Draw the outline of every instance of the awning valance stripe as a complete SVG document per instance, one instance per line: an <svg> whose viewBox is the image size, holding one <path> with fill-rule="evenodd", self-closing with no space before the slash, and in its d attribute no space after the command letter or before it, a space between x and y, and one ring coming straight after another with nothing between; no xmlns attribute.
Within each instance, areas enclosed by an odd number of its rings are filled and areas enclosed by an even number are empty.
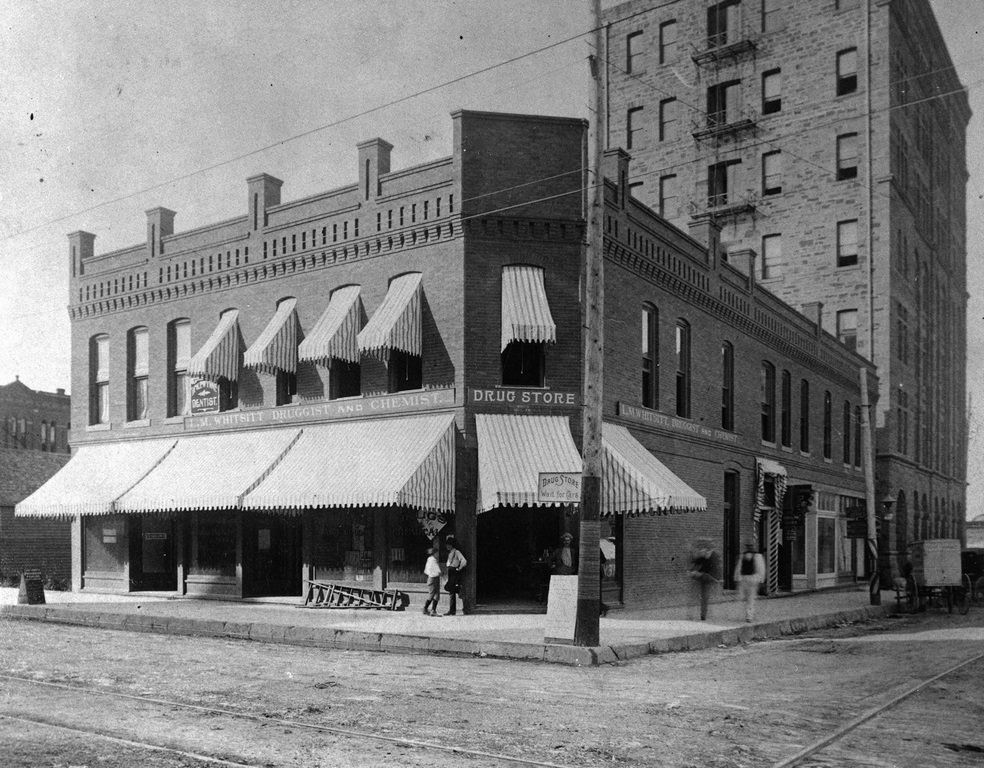
<svg viewBox="0 0 984 768"><path fill-rule="evenodd" d="M556 506L556 504L537 502L539 472L582 472L582 460L571 436L568 417L558 416L521 416L498 414L477 414L475 418L479 450L479 511L486 511L501 506Z"/></svg>
<svg viewBox="0 0 984 768"><path fill-rule="evenodd" d="M340 422L305 428L295 447L275 469L244 498L242 507L260 509L292 509L338 507L396 506L439 511L454 511L455 435L453 414L430 415Z"/></svg>
<svg viewBox="0 0 984 768"><path fill-rule="evenodd" d="M545 291L542 268L524 265L502 267L501 319L501 350L505 349L511 341L531 342L556 342L556 327L551 314Z"/></svg>
<svg viewBox="0 0 984 768"><path fill-rule="evenodd" d="M365 322L365 315L360 295L360 286L353 285L340 288L333 292L327 307L312 332L300 344L298 348L299 360L329 365L332 358L354 363L359 363L360 355L357 337Z"/></svg>
<svg viewBox="0 0 984 768"><path fill-rule="evenodd" d="M243 346L242 337L238 322L238 310L232 309L223 313L215 329L209 338L188 363L188 375L215 380L222 378L232 381L238 380Z"/></svg>
<svg viewBox="0 0 984 768"><path fill-rule="evenodd" d="M296 310L296 298L291 298L280 301L273 317L252 345L246 350L243 360L243 366L271 373L282 371L295 374L297 366L300 330Z"/></svg>
<svg viewBox="0 0 984 768"><path fill-rule="evenodd" d="M621 425L603 423L603 483L602 514L630 514L652 512L662 513L706 510L707 504L706 499L695 491L662 463Z"/></svg>
<svg viewBox="0 0 984 768"><path fill-rule="evenodd" d="M358 335L358 346L362 354L384 360L391 349L418 356L422 354L422 289L420 273L407 273L392 280L385 298Z"/></svg>
<svg viewBox="0 0 984 768"><path fill-rule="evenodd" d="M773 460L765 458L758 458L756 462L756 472L757 476L756 489L756 502L753 512L753 520L756 524L761 516L761 510L766 508L766 492L765 483L770 477L774 484L774 501L776 509L781 508L787 485L787 472L784 466Z"/></svg>
<svg viewBox="0 0 984 768"><path fill-rule="evenodd" d="M15 506L15 515L23 516L58 517L62 516L110 514L115 511L114 501L136 484L166 457L176 444L175 438L108 443L81 446L65 466L29 497Z"/></svg>
<svg viewBox="0 0 984 768"><path fill-rule="evenodd" d="M181 438L174 450L137 484L116 502L116 508L123 512L136 512L238 508L245 495L281 461L297 440L300 429L270 429L261 431L241 432Z"/></svg>

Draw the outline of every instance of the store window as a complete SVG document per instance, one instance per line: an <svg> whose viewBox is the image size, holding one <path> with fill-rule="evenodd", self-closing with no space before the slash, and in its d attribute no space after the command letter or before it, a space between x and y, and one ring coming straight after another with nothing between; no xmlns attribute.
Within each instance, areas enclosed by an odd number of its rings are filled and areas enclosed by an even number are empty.
<svg viewBox="0 0 984 768"><path fill-rule="evenodd" d="M85 532L84 559L84 571L89 572L96 571L114 573L122 573L127 556L128 546L125 517L117 516L82 516Z"/></svg>
<svg viewBox="0 0 984 768"><path fill-rule="evenodd" d="M658 335L658 311L656 307L651 305L647 305L642 308L641 319L642 378L642 405L647 408L655 409L659 408L659 358Z"/></svg>
<svg viewBox="0 0 984 768"><path fill-rule="evenodd" d="M200 513L196 525L192 525L190 572L194 574L235 577L237 566L236 544L237 536L237 513L211 511Z"/></svg>
<svg viewBox="0 0 984 768"><path fill-rule="evenodd" d="M109 362L109 336L104 334L90 338L89 359L89 423L93 425L109 423L109 379L110 375Z"/></svg>
<svg viewBox="0 0 984 768"><path fill-rule="evenodd" d="M818 515L817 520L817 574L831 574L836 572L836 545L837 541L836 530L836 518L832 516Z"/></svg>
<svg viewBox="0 0 984 768"><path fill-rule="evenodd" d="M190 324L189 319L177 319L170 323L167 330L168 378L168 402L167 415L170 417L187 415L189 406L189 392L190 384L187 369L191 355Z"/></svg>

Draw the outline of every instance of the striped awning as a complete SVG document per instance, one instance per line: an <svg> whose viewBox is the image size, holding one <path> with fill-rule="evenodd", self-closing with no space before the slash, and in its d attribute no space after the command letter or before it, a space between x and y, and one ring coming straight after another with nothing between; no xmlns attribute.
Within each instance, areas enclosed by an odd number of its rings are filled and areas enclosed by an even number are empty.
<svg viewBox="0 0 984 768"><path fill-rule="evenodd" d="M501 349L505 350L509 343L514 341L527 342L556 342L556 327L551 314L544 287L543 268L523 265L502 267L501 317Z"/></svg>
<svg viewBox="0 0 984 768"><path fill-rule="evenodd" d="M328 305L312 332L298 346L298 355L300 360L314 362L329 365L332 358L354 363L360 363L360 355L357 337L365 322L365 314L360 296L360 285L350 285L335 290L332 294Z"/></svg>
<svg viewBox="0 0 984 768"><path fill-rule="evenodd" d="M420 273L407 273L392 280L385 298L364 327L358 334L358 347L362 354L385 360L390 350L399 350L411 355L421 356L422 344L422 290Z"/></svg>
<svg viewBox="0 0 984 768"><path fill-rule="evenodd" d="M779 463L770 459L759 457L756 461L756 502L753 512L753 520L756 524L761 516L761 510L766 508L766 491L765 484L768 479L772 479L774 486L774 502L776 510L781 508L787 485L787 472L785 467Z"/></svg>
<svg viewBox="0 0 984 768"><path fill-rule="evenodd" d="M243 507L255 509L394 506L440 511L454 511L455 435L453 413L340 422L306 428L297 443L287 456L243 501Z"/></svg>
<svg viewBox="0 0 984 768"><path fill-rule="evenodd" d="M630 433L624 426L607 423L603 423L602 514L662 513L707 510L707 500L695 491L670 470L637 440Z"/></svg>
<svg viewBox="0 0 984 768"><path fill-rule="evenodd" d="M571 436L568 417L559 416L528 416L497 414L476 414L476 431L478 442L479 472L479 511L484 512L500 506L557 506L556 502L539 502L537 492L540 472L558 472L581 473L582 460Z"/></svg>
<svg viewBox="0 0 984 768"><path fill-rule="evenodd" d="M295 374L297 366L300 329L296 311L296 298L288 298L279 302L275 314L253 344L246 350L243 360L243 366L273 374L279 371Z"/></svg>
<svg viewBox="0 0 984 768"><path fill-rule="evenodd" d="M15 516L60 517L65 516L110 514L115 511L114 501L136 484L170 453L177 441L173 438L87 445L81 446L65 466L30 496L15 506Z"/></svg>
<svg viewBox="0 0 984 768"><path fill-rule="evenodd" d="M238 508L245 495L257 485L284 457L299 436L301 430L284 428L180 438L177 444L167 457L115 503L118 511L129 512Z"/></svg>
<svg viewBox="0 0 984 768"><path fill-rule="evenodd" d="M238 322L238 310L232 309L225 311L221 316L218 324L209 338L188 363L188 375L215 380L222 378L232 381L238 380L243 344L242 337Z"/></svg>

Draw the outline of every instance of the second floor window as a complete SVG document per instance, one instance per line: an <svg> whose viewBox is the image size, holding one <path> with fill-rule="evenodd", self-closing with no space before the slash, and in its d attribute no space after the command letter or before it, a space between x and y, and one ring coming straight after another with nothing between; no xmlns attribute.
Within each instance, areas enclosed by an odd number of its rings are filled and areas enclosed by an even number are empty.
<svg viewBox="0 0 984 768"><path fill-rule="evenodd" d="M722 395L721 428L730 431L734 429L734 353L733 346L728 342L723 342L721 350L722 378Z"/></svg>
<svg viewBox="0 0 984 768"><path fill-rule="evenodd" d="M191 354L190 331L190 321L186 319L172 321L168 329L168 402L167 415L170 417L187 415L189 406L189 394L190 384L187 369Z"/></svg>
<svg viewBox="0 0 984 768"><path fill-rule="evenodd" d="M761 439L766 442L775 443L775 368L770 362L763 362L761 370L760 383L761 418Z"/></svg>
<svg viewBox="0 0 984 768"><path fill-rule="evenodd" d="M836 95L840 96L856 92L858 84L858 69L857 48L851 48L838 52L836 60Z"/></svg>
<svg viewBox="0 0 984 768"><path fill-rule="evenodd" d="M858 264L858 241L857 220L838 221L837 228L837 267L854 266Z"/></svg>
<svg viewBox="0 0 984 768"><path fill-rule="evenodd" d="M652 306L646 306L642 308L641 319L642 382L642 405L648 408L657 409L659 400L659 359L658 336L658 310Z"/></svg>
<svg viewBox="0 0 984 768"><path fill-rule="evenodd" d="M509 343L501 353L502 373L502 385L507 386L517 386L540 387L544 386L545 378L545 344L541 342L514 341Z"/></svg>
<svg viewBox="0 0 984 768"><path fill-rule="evenodd" d="M791 398L792 394L791 389L791 373L787 370L783 370L781 377L780 420L780 441L782 446L787 447L791 447Z"/></svg>
<svg viewBox="0 0 984 768"><path fill-rule="evenodd" d="M407 353L393 348L390 352L388 368L390 392L413 390L422 388L422 360L420 356Z"/></svg>
<svg viewBox="0 0 984 768"><path fill-rule="evenodd" d="M128 354L128 421L148 419L149 334L147 328L138 328L132 330L129 335Z"/></svg>
<svg viewBox="0 0 984 768"><path fill-rule="evenodd" d="M856 351L857 347L857 322L858 318L856 309L839 310L836 315L836 333L838 340L852 351Z"/></svg>
<svg viewBox="0 0 984 768"><path fill-rule="evenodd" d="M831 394L828 390L824 395L823 428L823 458L829 461L832 457L832 398Z"/></svg>
<svg viewBox="0 0 984 768"><path fill-rule="evenodd" d="M109 361L109 337L105 335L99 335L90 340L89 360L90 364L89 423L93 425L109 423L109 380L110 376Z"/></svg>
<svg viewBox="0 0 984 768"><path fill-rule="evenodd" d="M676 327L676 415L685 418L690 418L691 412L691 335L690 326L686 321L678 320Z"/></svg>
<svg viewBox="0 0 984 768"><path fill-rule="evenodd" d="M329 374L329 399L334 399L350 397L356 397L361 395L361 364L335 358L330 361Z"/></svg>
<svg viewBox="0 0 984 768"><path fill-rule="evenodd" d="M837 137L837 180L855 179L858 174L858 133L843 134Z"/></svg>
<svg viewBox="0 0 984 768"><path fill-rule="evenodd" d="M849 465L851 458L850 454L851 444L851 414L852 410L849 402L845 401L843 405L842 434L842 456L844 465Z"/></svg>
<svg viewBox="0 0 984 768"><path fill-rule="evenodd" d="M809 382L803 378L800 387L800 417L799 421L800 451L804 453L809 453L810 449L810 395Z"/></svg>

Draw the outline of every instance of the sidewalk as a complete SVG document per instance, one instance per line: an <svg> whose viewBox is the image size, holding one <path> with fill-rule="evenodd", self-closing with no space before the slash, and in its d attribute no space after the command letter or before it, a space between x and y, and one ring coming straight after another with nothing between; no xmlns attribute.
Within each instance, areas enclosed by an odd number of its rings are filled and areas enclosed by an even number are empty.
<svg viewBox="0 0 984 768"><path fill-rule="evenodd" d="M46 591L47 605L16 605L17 589L0 588L0 620L23 619L156 633L233 638L326 648L445 654L543 661L588 667L652 654L706 648L780 636L881 616L895 609L894 593L882 592L882 606L870 606L867 587L758 600L755 623L745 623L743 605L735 601L712 604L707 621L698 621L695 607L613 611L600 620L600 646L591 648L544 643L545 614L480 614L430 618L413 609L399 612L350 609L307 609L281 602L232 602L179 599L150 595L86 595Z"/></svg>

